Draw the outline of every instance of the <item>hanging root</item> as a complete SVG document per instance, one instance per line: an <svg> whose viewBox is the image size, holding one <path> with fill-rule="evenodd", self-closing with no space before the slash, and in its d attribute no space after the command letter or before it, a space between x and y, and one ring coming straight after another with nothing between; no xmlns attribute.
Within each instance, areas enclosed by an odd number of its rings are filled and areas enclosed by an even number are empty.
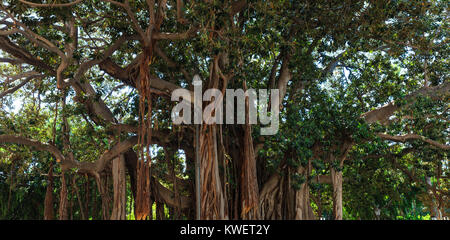
<svg viewBox="0 0 450 240"><path fill-rule="evenodd" d="M138 142L139 150L139 157L137 167L137 178L136 201L136 219L141 220L152 218L151 210L150 197L151 191L150 187L151 165L150 147L151 141L151 128L152 104L150 82L149 65L151 64L153 55L153 46L144 49L144 54L140 64L138 90L140 98L139 104L140 120L139 133L138 131L139 138Z"/></svg>

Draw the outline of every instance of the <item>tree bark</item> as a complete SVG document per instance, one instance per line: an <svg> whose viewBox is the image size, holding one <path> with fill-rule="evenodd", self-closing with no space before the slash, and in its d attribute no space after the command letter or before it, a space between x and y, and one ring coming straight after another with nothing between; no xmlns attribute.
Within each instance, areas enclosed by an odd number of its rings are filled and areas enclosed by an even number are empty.
<svg viewBox="0 0 450 240"><path fill-rule="evenodd" d="M65 174L63 171L61 174L61 186L60 195L59 214L59 220L68 220L68 213L67 209L68 205L68 195L67 188L65 180Z"/></svg>
<svg viewBox="0 0 450 240"><path fill-rule="evenodd" d="M348 139L343 139L342 149L343 151L339 158L335 157L333 153L330 153L329 159L330 165L330 173L333 190L333 214L335 220L342 220L343 218L342 188L343 180L343 172L342 174L345 159L346 159L349 152L353 145L352 141ZM338 170L331 164L336 160L338 160L337 165L338 163Z"/></svg>
<svg viewBox="0 0 450 240"><path fill-rule="evenodd" d="M306 181L302 184L299 190L295 191L295 215L294 219L297 220L312 220L316 219L316 218L311 207L310 196L310 192L308 178L310 174L311 168L311 158L308 162L308 166L306 168L304 167L299 167L298 172L300 174L304 176L305 176Z"/></svg>
<svg viewBox="0 0 450 240"><path fill-rule="evenodd" d="M102 216L103 220L107 220L110 219L110 209L109 204L110 206L110 200L108 191L107 186L108 186L106 176L104 177L100 177L100 175L98 173L96 176L96 181L99 193L100 193L101 198L102 212Z"/></svg>
<svg viewBox="0 0 450 240"><path fill-rule="evenodd" d="M334 219L337 220L342 220L343 215L342 198L342 171L338 171L331 167L330 172L331 172L331 176L333 189L333 211Z"/></svg>
<svg viewBox="0 0 450 240"><path fill-rule="evenodd" d="M44 220L52 220L54 219L53 200L53 165L51 162L50 167L50 169L48 175L48 184L46 189L46 193L44 203Z"/></svg>
<svg viewBox="0 0 450 240"><path fill-rule="evenodd" d="M201 219L212 220L225 219L229 217L225 215L225 209L226 205L224 201L223 191L219 173L218 159L217 154L217 138L215 129L216 125L204 125L200 135L201 157L201 166L200 173L202 186L201 193Z"/></svg>
<svg viewBox="0 0 450 240"><path fill-rule="evenodd" d="M126 190L125 167L125 163L124 156L120 155L119 157L115 158L112 162L113 187L114 191L113 208L111 216L111 220L126 220Z"/></svg>

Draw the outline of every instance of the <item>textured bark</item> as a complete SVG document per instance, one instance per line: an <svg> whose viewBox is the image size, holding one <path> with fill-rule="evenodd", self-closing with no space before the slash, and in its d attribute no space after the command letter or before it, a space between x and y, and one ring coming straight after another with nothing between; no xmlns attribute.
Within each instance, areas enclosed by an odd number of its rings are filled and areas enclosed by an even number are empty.
<svg viewBox="0 0 450 240"><path fill-rule="evenodd" d="M397 136L388 135L388 134L379 133L376 135L383 139L399 142L404 142L412 140L420 140L429 144L435 147L445 150L450 150L450 145L443 144L438 142L424 137L417 134L408 134Z"/></svg>
<svg viewBox="0 0 450 240"><path fill-rule="evenodd" d="M56 159L56 161L61 163L61 167L63 171L73 168L77 168L79 173L88 173L95 174L100 172L104 170L105 166L115 157L122 153L127 151L137 143L137 137L132 137L115 145L109 150L105 151L96 162L79 162L70 157L65 157L58 148L52 145L25 138L25 137L9 135L0 135L0 143L10 143L21 144L34 147L38 150L50 152Z"/></svg>
<svg viewBox="0 0 450 240"><path fill-rule="evenodd" d="M138 87L136 82L133 78L134 73L135 69L135 63L131 63L128 67L124 68L121 67L115 63L109 58L108 58L99 64L100 69L104 71L110 75L120 80L124 83L134 88ZM182 88L177 85L167 81L165 81L155 76L150 76L150 90L170 97L170 95L174 90ZM139 56L135 59L138 61L143 57ZM193 104L194 100L190 99L191 100L185 99ZM194 96L193 92L191 92L191 96Z"/></svg>
<svg viewBox="0 0 450 240"><path fill-rule="evenodd" d="M273 174L264 185L260 193L260 215L262 219L268 220L272 219L276 219L276 214L274 213L275 209L275 204L277 200L276 197L278 192L280 188L279 184L281 180L281 176L278 174Z"/></svg>
<svg viewBox="0 0 450 240"><path fill-rule="evenodd" d="M24 0L17 0L20 1L22 3L26 4L32 7L49 7L53 8L60 7L69 7L77 4L83 1L84 0L74 0L73 2L65 3L57 4L59 3L43 4L35 3Z"/></svg>
<svg viewBox="0 0 450 240"><path fill-rule="evenodd" d="M10 94L14 93L16 91L35 78L40 77L38 78L42 78L44 76L42 75L32 75L34 76L30 76L23 80L22 82L11 88L6 90L6 91L0 93L0 98L2 98L7 95Z"/></svg>
<svg viewBox="0 0 450 240"><path fill-rule="evenodd" d="M426 87L422 88L415 92L405 97L406 104L399 106L394 102L391 102L381 107L368 112L360 116L368 123L374 123L378 121L381 123L386 124L389 122L389 118L397 111L402 108L405 108L412 105L416 101L417 97L422 96L429 97L433 99L439 98L443 96L448 96L450 92L450 82L448 81L444 83L437 86L431 87Z"/></svg>
<svg viewBox="0 0 450 240"><path fill-rule="evenodd" d="M333 214L335 220L343 220L343 208L342 195L343 175L342 170L344 165L344 161L345 161L349 152L353 145L352 141L348 139L344 139L342 147L342 153L337 159L332 152L329 156L330 168L330 174L333 190ZM338 160L338 169L334 169L336 168L330 165L336 160Z"/></svg>
<svg viewBox="0 0 450 240"><path fill-rule="evenodd" d="M90 210L89 212L90 206L90 184L89 177L86 173L85 175L85 181L86 179L85 186L85 199L84 203L85 203L84 207L85 211L85 216L88 217L90 216Z"/></svg>
<svg viewBox="0 0 450 240"><path fill-rule="evenodd" d="M165 220L164 204L160 202L157 201L156 204L156 219L159 220Z"/></svg>
<svg viewBox="0 0 450 240"><path fill-rule="evenodd" d="M54 218L53 199L53 164L50 164L50 169L48 175L48 184L46 189L46 193L44 203L44 220L53 220Z"/></svg>
<svg viewBox="0 0 450 240"><path fill-rule="evenodd" d="M152 178L152 185L154 190L155 198L168 206L173 207L178 207L182 209L186 209L191 207L192 201L193 200L189 197L181 195L180 197L180 201L177 200L174 196L175 196L174 192L168 189L161 184L159 182L156 178ZM180 207L179 202L181 202L181 206Z"/></svg>
<svg viewBox="0 0 450 240"><path fill-rule="evenodd" d="M225 209L226 205L224 199L223 191L219 173L218 159L217 154L217 146L216 125L204 125L200 134L201 162L201 166L200 173L202 186L201 187L201 219L225 219L229 217L224 215L226 211Z"/></svg>
<svg viewBox="0 0 450 240"><path fill-rule="evenodd" d="M149 42L145 41L142 58L140 60L137 78L134 80L137 84L137 89L140 97L139 100L139 129L138 134L139 158L137 164L136 213L136 220L144 220L148 218L152 219L151 183L151 157L150 153L151 149L150 144L151 144L152 126L152 102L151 87L150 87L152 80L150 79L149 66L152 63L154 46L155 42L153 41Z"/></svg>
<svg viewBox="0 0 450 240"><path fill-rule="evenodd" d="M259 205L260 204L261 219L272 220L289 220L293 219L298 220L314 220L316 217L311 206L310 197L309 179L312 169L311 160L318 156L319 149L317 145L314 145L313 150L313 156L308 161L307 165L301 165L296 168L294 168L286 163L287 158L293 158L298 157L294 149L286 150L284 158L280 164L279 171L269 176L262 186L260 193ZM302 176L306 180L300 184L299 188L295 189L293 185L292 178L294 174Z"/></svg>
<svg viewBox="0 0 450 240"><path fill-rule="evenodd" d="M8 37L4 36L0 36L0 48L6 52L28 64L35 66L43 70L48 71L53 74L57 73L54 69L43 61L38 59L27 51L9 40Z"/></svg>
<svg viewBox="0 0 450 240"><path fill-rule="evenodd" d="M125 167L125 163L124 156L120 155L119 157L115 158L112 162L113 187L114 191L113 204L113 208L111 216L111 220L126 220L126 188Z"/></svg>
<svg viewBox="0 0 450 240"><path fill-rule="evenodd" d="M150 168L149 164L142 159L138 161L137 174L137 181L136 202L135 200L136 206L136 214L135 216L137 220L144 220L150 217L151 206L150 205Z"/></svg>
<svg viewBox="0 0 450 240"><path fill-rule="evenodd" d="M87 220L86 216L88 215L86 214L85 213L84 206L83 206L80 195L79 190L77 186L76 179L76 177L73 177L73 181L72 183L73 191L71 192L75 191L75 192L79 206L80 210L81 218L83 220Z"/></svg>
<svg viewBox="0 0 450 240"><path fill-rule="evenodd" d="M310 220L315 219L315 218L314 214L310 205L310 199L309 188L306 184L302 184L300 190L296 191L295 196L295 220Z"/></svg>
<svg viewBox="0 0 450 240"><path fill-rule="evenodd" d="M99 192L101 197L102 215L103 220L107 220L110 219L110 201L109 192L107 186L108 186L107 181L108 183L106 176L102 177L99 176L101 175L96 175L96 181L98 189Z"/></svg>
<svg viewBox="0 0 450 240"><path fill-rule="evenodd" d="M68 194L67 187L65 179L65 174L66 173L62 172L61 177L61 186L60 193L59 212L59 220L68 220L68 209L67 211L68 203Z"/></svg>
<svg viewBox="0 0 450 240"><path fill-rule="evenodd" d="M313 220L316 218L311 207L310 196L310 191L308 181L307 181L301 185L300 189L295 192L295 215L294 219L297 220ZM297 173L304 176L307 180L309 176L311 171L311 158L308 162L308 166L306 167L300 167L297 169Z"/></svg>
<svg viewBox="0 0 450 240"><path fill-rule="evenodd" d="M342 198L342 171L336 171L333 167L330 169L332 182L333 190L333 211L334 219L337 220L342 220L343 215Z"/></svg>

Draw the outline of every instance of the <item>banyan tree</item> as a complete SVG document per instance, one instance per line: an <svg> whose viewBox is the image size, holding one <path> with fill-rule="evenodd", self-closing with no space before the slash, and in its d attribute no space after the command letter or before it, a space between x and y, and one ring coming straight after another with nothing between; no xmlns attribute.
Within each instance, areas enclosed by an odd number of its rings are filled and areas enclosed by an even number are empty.
<svg viewBox="0 0 450 240"><path fill-rule="evenodd" d="M1 218L82 219L390 219L427 215L442 219L448 215L449 92L448 1L428 1L376 0L370 1L336 0L293 1L219 0L2 0L0 5L0 166ZM211 102L223 106L224 118L244 116L243 121L225 122L173 123L173 109L182 100L172 101L173 92L180 89L188 95L183 103L191 110L180 113L194 118L195 111L206 113ZM268 97L264 105L255 105L248 94L225 99L227 89L256 90L277 90L278 98ZM262 113L279 108L279 114L272 114L280 123L274 134L261 134L267 123L262 121ZM216 89L219 94L207 99L202 95L209 89ZM225 112L227 100L232 100L233 112ZM251 122L252 108L255 112L257 122ZM219 115L217 108L209 113L213 116ZM195 99L195 90L200 91L200 99Z"/></svg>

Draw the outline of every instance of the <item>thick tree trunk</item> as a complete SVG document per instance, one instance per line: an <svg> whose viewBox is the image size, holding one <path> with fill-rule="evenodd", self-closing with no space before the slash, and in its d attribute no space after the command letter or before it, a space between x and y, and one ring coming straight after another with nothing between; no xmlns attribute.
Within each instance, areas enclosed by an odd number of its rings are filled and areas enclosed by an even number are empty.
<svg viewBox="0 0 450 240"><path fill-rule="evenodd" d="M315 219L315 216L311 207L310 198L310 191L309 187L308 182L306 182L301 185L300 189L295 192L295 215L294 219L297 220L311 220ZM298 171L301 175L307 174L306 176L310 175L309 174L308 169L306 169L302 167L300 167Z"/></svg>
<svg viewBox="0 0 450 240"><path fill-rule="evenodd" d="M259 206L259 190L257 180L256 164L256 160L253 145L251 126L247 124L244 129L243 148L242 160L240 188L241 192L241 219L260 219Z"/></svg>
<svg viewBox="0 0 450 240"><path fill-rule="evenodd" d="M156 219L159 220L165 220L164 204L160 202L157 201L156 204Z"/></svg>
<svg viewBox="0 0 450 240"><path fill-rule="evenodd" d="M134 202L136 199L137 177L136 175L138 158L137 154L131 149L128 150L128 151L124 153L125 163L126 168L130 178L130 182L131 190L133 196ZM136 215L136 204L133 204L134 208L133 210L134 214L135 217Z"/></svg>
<svg viewBox="0 0 450 240"><path fill-rule="evenodd" d="M47 185L45 198L44 205L44 220L53 220L54 218L53 199L53 164L50 164L50 169L48 175L48 185Z"/></svg>
<svg viewBox="0 0 450 240"><path fill-rule="evenodd" d="M348 139L344 139L342 147L342 154L337 158L331 153L330 156L330 164L337 159L339 165L338 164L339 169L334 169L336 168L330 165L331 181L333 189L333 214L335 220L343 220L343 208L342 195L343 175L342 171L343 171L344 162L349 152L353 145L352 141Z"/></svg>
<svg viewBox="0 0 450 240"><path fill-rule="evenodd" d="M201 219L207 219L205 220L215 219L215 220L228 218L225 214L226 210L225 209L226 205L224 198L222 186L219 171L217 151L217 144L216 125L204 125L200 134L201 160L200 177L201 175Z"/></svg>
<svg viewBox="0 0 450 240"><path fill-rule="evenodd" d="M273 174L264 185L260 193L260 202L259 206L261 219L268 220L312 220L316 219L310 204L309 184L306 182L301 185L299 190L295 191L292 187L289 171L285 170L282 177L278 174Z"/></svg>
<svg viewBox="0 0 450 240"><path fill-rule="evenodd" d="M67 209L68 205L68 195L67 188L65 180L65 174L63 171L61 174L61 187L60 194L59 213L59 220L68 220L68 213Z"/></svg>
<svg viewBox="0 0 450 240"><path fill-rule="evenodd" d="M136 220L144 220L151 216L150 210L151 212L150 199L150 167L149 162L144 162L144 159L138 159L137 176L137 181L136 202L135 200L136 208Z"/></svg>
<svg viewBox="0 0 450 240"><path fill-rule="evenodd" d="M125 162L124 157L125 156L121 155L114 159L112 163L113 186L114 192L113 204L113 208L111 216L111 220L126 220L126 190L125 167Z"/></svg>
<svg viewBox="0 0 450 240"><path fill-rule="evenodd" d="M343 178L342 171L337 171L332 166L330 170L331 174L331 177L333 189L333 215L335 220L342 220L343 216L342 195L342 183Z"/></svg>

